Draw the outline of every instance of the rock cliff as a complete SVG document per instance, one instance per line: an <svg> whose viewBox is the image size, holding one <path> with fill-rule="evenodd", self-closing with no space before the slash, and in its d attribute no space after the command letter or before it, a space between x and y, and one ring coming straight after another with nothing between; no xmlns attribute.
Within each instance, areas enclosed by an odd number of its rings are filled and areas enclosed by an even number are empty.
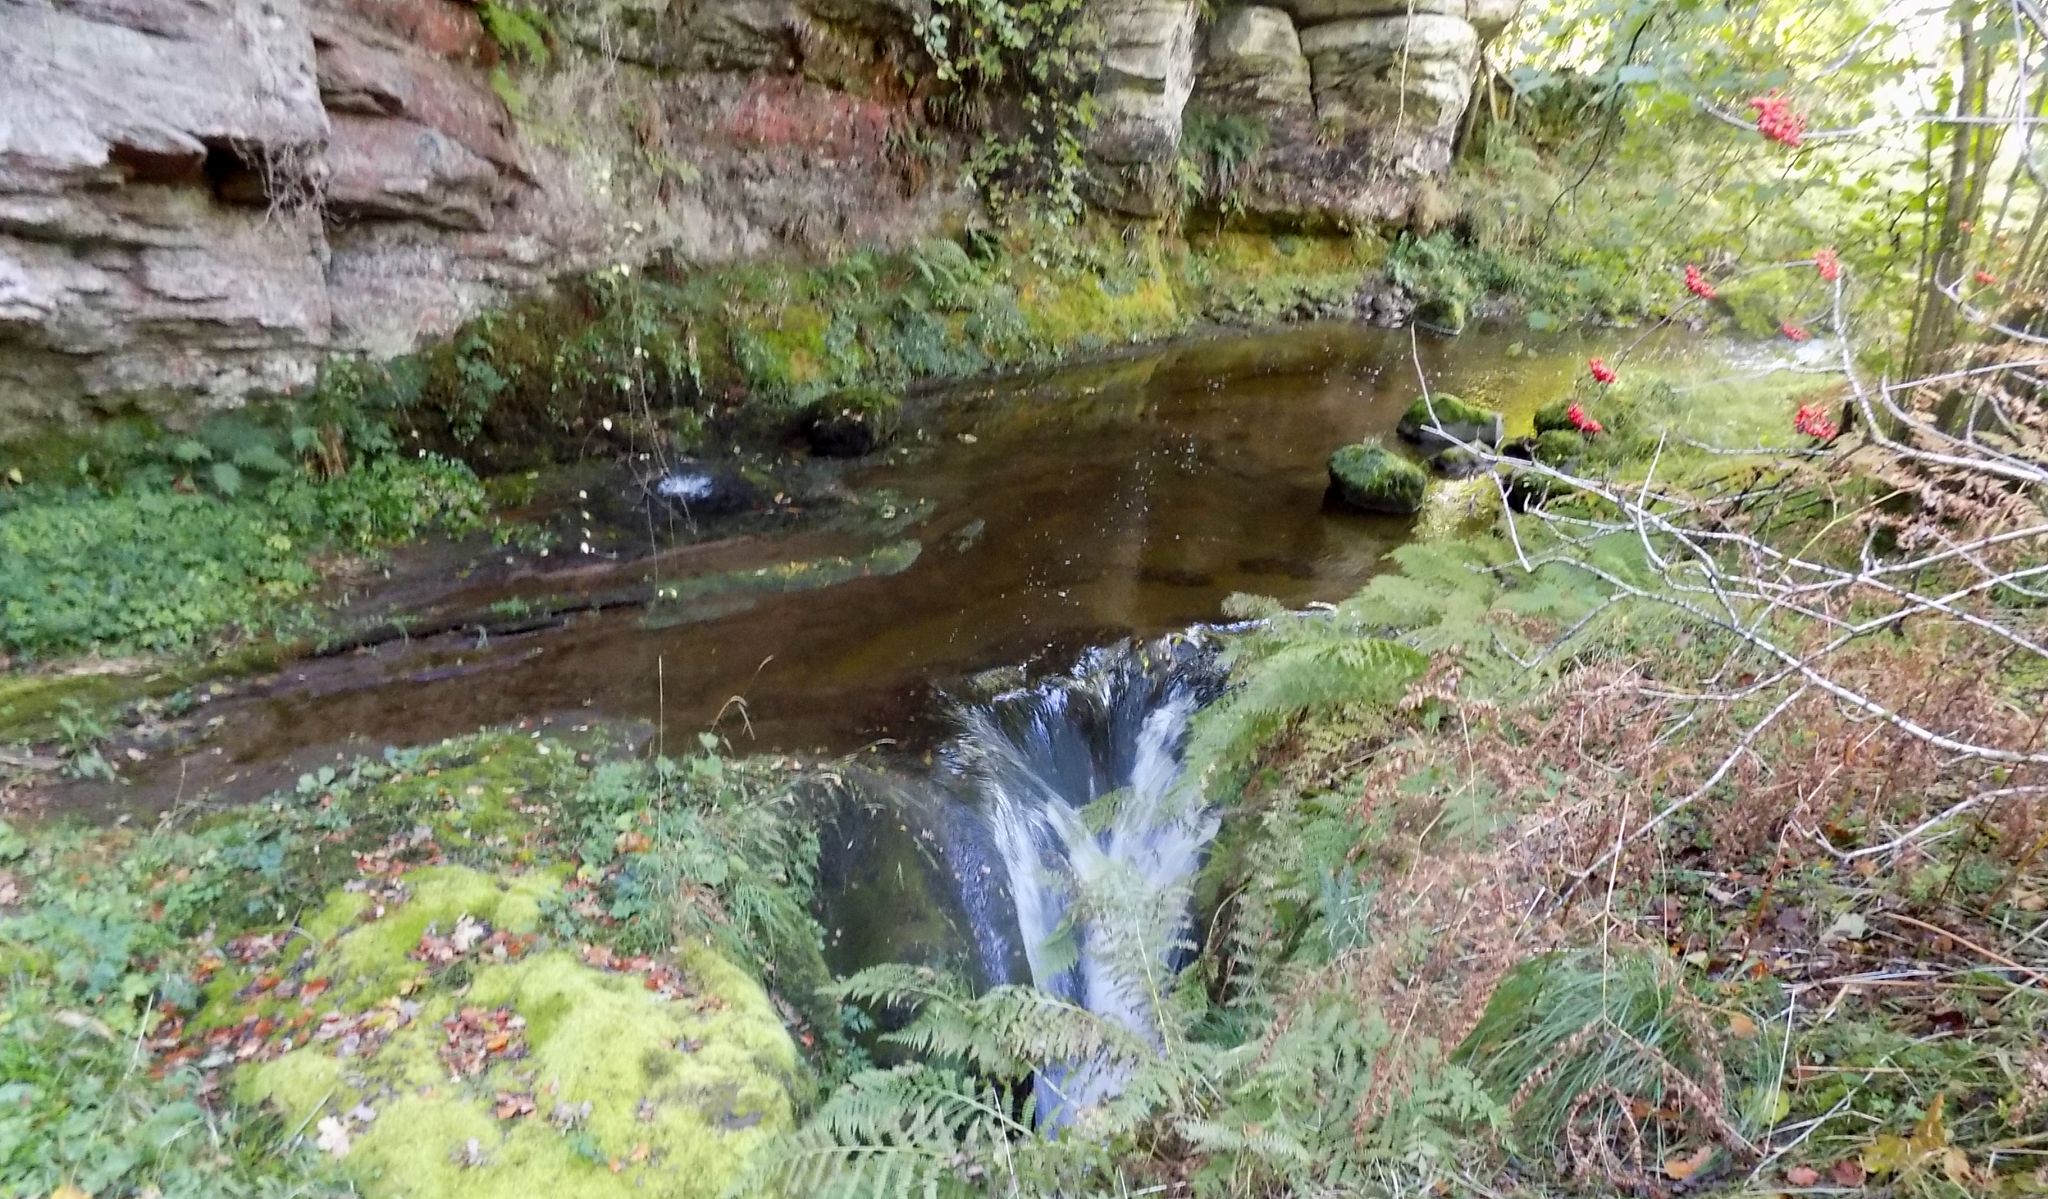
<svg viewBox="0 0 2048 1199"><path fill-rule="evenodd" d="M930 119L917 78L921 0L560 0L533 9L458 0L0 0L0 440L40 424L141 407L171 415L304 385L334 352L391 355L448 332L479 311L572 272L664 254L687 263L900 242L972 219L977 201L957 183L964 135ZM1228 7L1205 25L1193 0L1090 0L1102 58L1092 145L1099 204L1145 218L1167 211L1190 104L1259 121L1272 129L1242 189L1248 218L1287 225L1357 225L1401 219L1416 176L1443 168L1485 41L1507 19L1514 0L1289 0L1279 7Z"/></svg>

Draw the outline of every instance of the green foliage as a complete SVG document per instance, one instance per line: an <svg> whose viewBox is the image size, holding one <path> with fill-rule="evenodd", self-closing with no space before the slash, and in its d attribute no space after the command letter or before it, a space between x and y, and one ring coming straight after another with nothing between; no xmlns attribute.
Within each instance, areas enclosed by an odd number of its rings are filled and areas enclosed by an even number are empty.
<svg viewBox="0 0 2048 1199"><path fill-rule="evenodd" d="M478 14L486 32L509 56L530 66L546 66L552 57L548 42L552 34L551 23L544 12L522 5L505 3L501 0L483 0L478 6Z"/></svg>
<svg viewBox="0 0 2048 1199"><path fill-rule="evenodd" d="M1364 633L1330 618L1302 617L1273 622L1268 629L1232 650L1234 690L1198 717L1186 751L1187 775L1211 794L1220 794L1219 779L1235 776L1286 724L1313 707L1392 702L1424 669L1427 659L1407 646Z"/></svg>
<svg viewBox="0 0 2048 1199"><path fill-rule="evenodd" d="M955 113L984 129L983 141L969 158L968 173L997 214L1020 213L1064 223L1080 216L1087 169L1084 138L1095 122L1094 88L1100 60L1099 37L1081 0L939 0L930 15L917 17L914 28L940 82L956 89L945 101Z"/></svg>
<svg viewBox="0 0 2048 1199"><path fill-rule="evenodd" d="M806 818L807 797L787 771L762 763L729 760L717 752L717 741L706 734L700 754L679 762L660 757L651 763L612 762L597 768L566 807L583 875L598 884L607 923L604 938L629 953L657 953L688 940L709 939L737 960L757 962L812 1024L829 1037L839 1032L838 1011L818 993L829 977L823 963L821 930L809 911L818 855L817 833Z"/></svg>
<svg viewBox="0 0 2048 1199"><path fill-rule="evenodd" d="M1177 172L1180 183L1182 208L1186 210L1207 204L1226 214L1242 211L1243 201L1239 191L1252 164L1270 139L1270 130L1263 120L1240 115L1219 113L1193 105L1184 112Z"/></svg>
<svg viewBox="0 0 2048 1199"><path fill-rule="evenodd" d="M69 653L93 649L170 651L189 647L229 626L260 632L319 580L308 552L336 545L355 549L412 535L428 527L471 528L481 518L482 493L467 469L441 459L387 459L323 485L293 473L256 494L216 497L145 488L113 494L68 494L0 512L0 554L11 566L0 578L0 647L23 654Z"/></svg>
<svg viewBox="0 0 2048 1199"><path fill-rule="evenodd" d="M0 1192L30 1196L64 1194L67 1186L89 1195L159 1195L166 1199L337 1197L350 1193L321 1162L281 1144L287 1131L254 1114L210 1104L198 1072L186 1066L160 1073L140 1068L133 1038L121 1035L58 988L17 974L0 991L0 1172Z"/></svg>

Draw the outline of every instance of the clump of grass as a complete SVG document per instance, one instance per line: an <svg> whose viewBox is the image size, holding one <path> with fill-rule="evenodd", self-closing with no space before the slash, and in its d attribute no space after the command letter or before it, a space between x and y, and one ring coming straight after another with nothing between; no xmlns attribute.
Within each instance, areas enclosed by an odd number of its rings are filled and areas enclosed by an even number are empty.
<svg viewBox="0 0 2048 1199"><path fill-rule="evenodd" d="M1761 1032L1764 1022L1736 1008L1714 1010L1691 993L1675 964L1656 952L1630 949L1606 955L1587 949L1539 957L1520 966L1501 983L1482 1018L1455 1055L1510 1107L1515 1135L1524 1151L1563 1159L1575 1175L1601 1177L1617 1185L1633 1185L1673 1154L1704 1144L1748 1155L1751 1134L1771 1117L1768 1102L1776 1088L1774 1047Z"/></svg>

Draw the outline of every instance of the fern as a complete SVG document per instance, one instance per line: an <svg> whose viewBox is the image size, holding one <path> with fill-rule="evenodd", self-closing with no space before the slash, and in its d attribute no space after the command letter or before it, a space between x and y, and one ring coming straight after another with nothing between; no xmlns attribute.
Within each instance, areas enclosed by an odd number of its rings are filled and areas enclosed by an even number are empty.
<svg viewBox="0 0 2048 1199"><path fill-rule="evenodd" d="M530 9L509 5L498 0L483 0L478 7L478 14L487 33L508 55L530 66L544 66L552 59L548 40L549 24L544 14Z"/></svg>
<svg viewBox="0 0 2048 1199"><path fill-rule="evenodd" d="M1278 636L1282 647L1246 662L1241 654L1237 689L1196 718L1186 753L1186 776L1214 796L1216 785L1242 768L1280 730L1308 709L1356 703L1391 703L1425 668L1428 660L1415 649L1390 640L1348 632L1327 618L1289 622Z"/></svg>

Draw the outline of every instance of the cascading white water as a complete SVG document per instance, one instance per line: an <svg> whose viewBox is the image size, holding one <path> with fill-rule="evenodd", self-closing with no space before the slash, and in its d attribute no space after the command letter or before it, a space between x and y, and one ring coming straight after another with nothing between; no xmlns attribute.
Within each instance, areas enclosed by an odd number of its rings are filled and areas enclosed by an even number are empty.
<svg viewBox="0 0 2048 1199"><path fill-rule="evenodd" d="M1186 891L1218 824L1217 817L1176 788L1190 720L1222 683L1207 638L1197 634L1091 652L1072 673L961 711L961 734L947 747L946 764L971 820L950 838L985 971L992 982L1019 981L1018 956L1030 983L1098 1013L1158 1045L1157 1004L1171 978L1191 920ZM1055 1127L1118 1091L1123 1077L1102 1062L1077 1062L1040 1075L1040 1123ZM1112 810L1092 828L1086 808L1107 798Z"/></svg>

